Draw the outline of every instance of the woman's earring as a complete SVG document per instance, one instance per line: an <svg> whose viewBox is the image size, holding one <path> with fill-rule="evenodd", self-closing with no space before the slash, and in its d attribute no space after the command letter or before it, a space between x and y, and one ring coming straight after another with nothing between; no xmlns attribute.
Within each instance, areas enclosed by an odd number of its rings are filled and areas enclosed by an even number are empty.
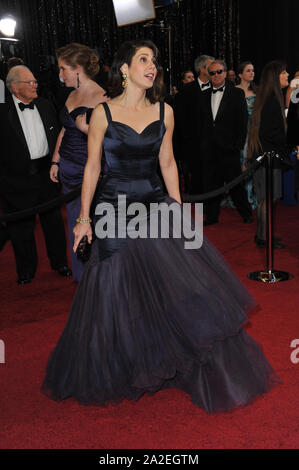
<svg viewBox="0 0 299 470"><path fill-rule="evenodd" d="M77 71L77 88L81 87L80 86L79 74Z"/></svg>
<svg viewBox="0 0 299 470"><path fill-rule="evenodd" d="M122 75L122 87L125 88L126 88L127 84L127 75L128 74L124 73Z"/></svg>

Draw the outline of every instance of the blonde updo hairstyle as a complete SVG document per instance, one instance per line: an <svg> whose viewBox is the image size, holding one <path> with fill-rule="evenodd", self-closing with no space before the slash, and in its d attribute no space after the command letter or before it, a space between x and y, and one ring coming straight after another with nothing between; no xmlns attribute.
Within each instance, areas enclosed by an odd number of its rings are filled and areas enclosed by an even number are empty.
<svg viewBox="0 0 299 470"><path fill-rule="evenodd" d="M67 45L59 48L56 52L57 59L61 59L68 65L74 68L78 65L80 65L87 76L91 78L95 77L98 73L100 69L98 62L99 62L99 58L88 46L77 43L71 43Z"/></svg>

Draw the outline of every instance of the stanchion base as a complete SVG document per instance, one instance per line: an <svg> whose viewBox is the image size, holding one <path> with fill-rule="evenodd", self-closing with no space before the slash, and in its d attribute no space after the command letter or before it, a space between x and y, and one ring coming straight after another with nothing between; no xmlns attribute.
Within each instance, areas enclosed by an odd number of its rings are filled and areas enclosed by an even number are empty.
<svg viewBox="0 0 299 470"><path fill-rule="evenodd" d="M293 278L293 275L287 272L274 270L272 271L267 271L263 270L265 271L258 271L252 272L248 274L248 278L252 280L261 282L270 283L275 283L284 281L289 280Z"/></svg>

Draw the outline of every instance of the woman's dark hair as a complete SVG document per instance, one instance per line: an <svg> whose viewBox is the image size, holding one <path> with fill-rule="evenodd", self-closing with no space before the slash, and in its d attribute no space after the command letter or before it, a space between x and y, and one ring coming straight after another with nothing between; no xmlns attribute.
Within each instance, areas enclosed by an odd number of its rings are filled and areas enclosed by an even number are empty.
<svg viewBox="0 0 299 470"><path fill-rule="evenodd" d="M191 68L189 69L184 70L181 74L181 80L184 80L185 79L185 75L188 73L192 73L193 75L193 72Z"/></svg>
<svg viewBox="0 0 299 470"><path fill-rule="evenodd" d="M82 67L86 75L91 78L97 75L100 68L98 63L99 59L98 57L88 46L77 43L71 43L56 50L57 59L61 59L68 65L74 68L78 65Z"/></svg>
<svg viewBox="0 0 299 470"><path fill-rule="evenodd" d="M151 103L155 103L163 98L165 93L164 94L163 70L159 62L159 52L157 47L152 41L143 39L138 39L131 41L127 41L122 44L116 53L111 67L109 71L108 82L108 93L111 98L113 98L122 94L124 90L122 83L123 79L122 74L120 69L125 62L129 67L132 60L139 48L146 47L152 50L156 61L157 75L152 87L146 90L146 96Z"/></svg>
<svg viewBox="0 0 299 470"><path fill-rule="evenodd" d="M249 65L253 65L251 61L244 61L242 62L241 62L238 68L238 76L239 78L239 74L243 74L245 67ZM252 81L250 84L248 89L252 91L252 92L256 94L257 92L257 88L256 84ZM240 81L241 83L241 80Z"/></svg>
<svg viewBox="0 0 299 470"><path fill-rule="evenodd" d="M12 57L7 60L8 71L9 70L13 67L19 65L24 65L24 60L18 57Z"/></svg>
<svg viewBox="0 0 299 470"><path fill-rule="evenodd" d="M260 122L262 110L267 100L271 97L275 97L280 106L283 120L286 127L285 111L284 100L280 82L280 75L286 68L286 63L279 61L272 61L265 65L262 71L258 89L251 117L251 122L248 138L248 157L250 158L254 153L258 151L261 146L259 135Z"/></svg>

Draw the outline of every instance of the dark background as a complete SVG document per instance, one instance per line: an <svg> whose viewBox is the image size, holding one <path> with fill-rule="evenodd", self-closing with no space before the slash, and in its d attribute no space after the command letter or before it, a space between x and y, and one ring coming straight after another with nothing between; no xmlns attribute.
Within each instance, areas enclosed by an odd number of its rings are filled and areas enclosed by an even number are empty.
<svg viewBox="0 0 299 470"><path fill-rule="evenodd" d="M274 0L251 0L248 2L240 0L239 5L240 43L241 59L249 59L253 61L258 77L264 64L275 59L280 59L286 61L288 71L292 76L299 68L299 29L298 25L299 17L299 0L286 0L282 1Z"/></svg>
<svg viewBox="0 0 299 470"><path fill-rule="evenodd" d="M250 59L255 66L258 78L263 65L270 60L279 58L287 61L289 73L293 74L299 67L299 43L298 32L299 0L252 0L248 2L244 0L183 0L175 2L168 0L156 0L156 6L163 5L156 8L156 24L163 20L165 26L172 25L172 67L173 83L178 83L183 70L192 66L195 57L203 53L223 58L227 61L228 66L236 69L241 60ZM55 56L55 49L70 42L76 41L97 49L100 56L102 65L111 63L114 52L124 40L140 37L152 38L160 49L167 80L169 86L168 62L169 52L167 31L163 31L159 28L143 28L144 23L121 27L117 27L112 0L0 0L0 16L7 12L15 15L18 21L16 36L22 40L12 48L8 43L2 41L2 52L5 59L13 55L21 56L37 76L50 68L56 73Z"/></svg>

